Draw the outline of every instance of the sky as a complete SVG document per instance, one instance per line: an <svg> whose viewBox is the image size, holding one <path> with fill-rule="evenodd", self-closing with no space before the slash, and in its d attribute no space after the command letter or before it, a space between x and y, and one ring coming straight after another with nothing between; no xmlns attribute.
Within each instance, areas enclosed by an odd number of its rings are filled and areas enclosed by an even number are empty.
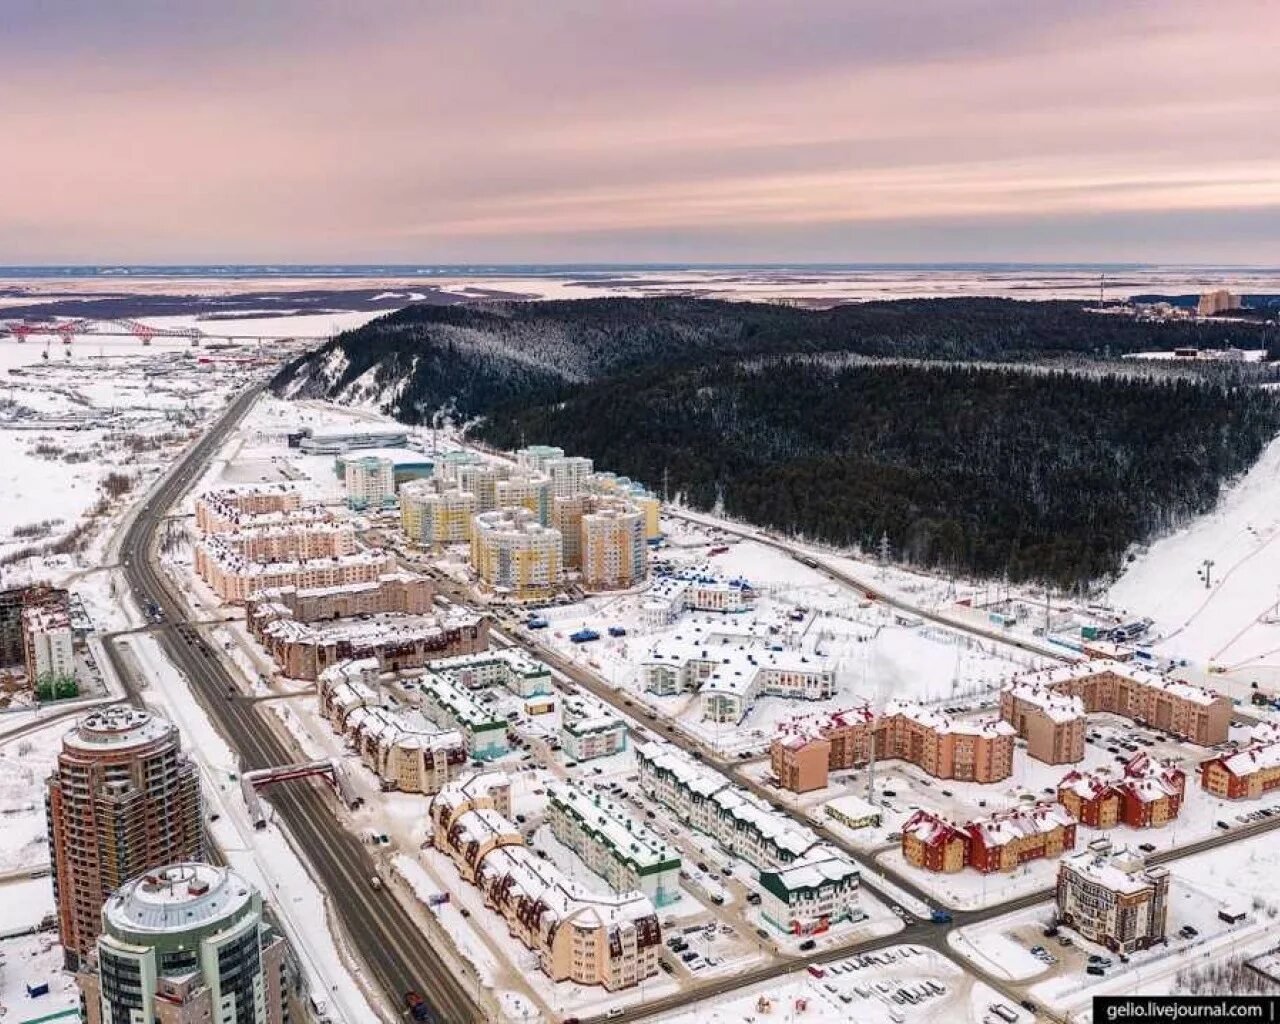
<svg viewBox="0 0 1280 1024"><path fill-rule="evenodd" d="M369 0L223 0L0 0L0 264L223 262L749 262L1124 261L1280 265L1280 4L1272 0L520 0Z"/></svg>

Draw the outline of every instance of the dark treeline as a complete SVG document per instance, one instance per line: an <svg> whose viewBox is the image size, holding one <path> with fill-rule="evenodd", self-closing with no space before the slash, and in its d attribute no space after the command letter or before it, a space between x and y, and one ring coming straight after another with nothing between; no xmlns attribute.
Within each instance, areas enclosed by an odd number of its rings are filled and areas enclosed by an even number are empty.
<svg viewBox="0 0 1280 1024"><path fill-rule="evenodd" d="M983 298L867 302L817 311L779 305L676 298L609 298L577 301L408 307L348 333L283 368L276 378L277 389L313 397L365 398L391 392L391 384L401 384L387 410L407 422L422 422L444 407L465 418L488 414L495 406L514 401L551 401L570 395L576 385L645 367L694 365L743 356L814 352L849 352L863 355L944 360L1024 361L1063 354L1100 358L1149 349L1280 346L1280 329L1260 324L1148 323L1121 316L1091 314L1070 302L1028 302ZM336 373L325 370L335 350L345 357Z"/></svg>
<svg viewBox="0 0 1280 1024"><path fill-rule="evenodd" d="M1208 371L1106 373L1107 360L1134 351L1180 347L1280 348L1276 327L1258 324L1150 323L1086 312L1073 303L970 299L862 303L819 312L782 306L671 298L409 307L350 332L282 369L273 383L278 394L376 402L405 422L424 423L444 409L492 444L555 443L658 488L666 471L671 490L706 509L721 495L729 513L781 531L874 549L886 534L897 557L922 566L1075 585L1117 570L1127 548L1212 507L1223 481L1248 467L1280 426L1276 401L1265 391L1231 383L1248 375L1223 363ZM1048 362L1084 364L1088 372L1047 371ZM880 365L859 365L843 355L903 360ZM977 360L1012 364L1006 369L962 365Z"/></svg>
<svg viewBox="0 0 1280 1024"><path fill-rule="evenodd" d="M708 509L720 496L728 513L770 528L873 551L886 535L896 556L912 564L950 571L1046 580L1071 588L1117 570L1129 546L1212 508L1223 480L1247 468L1280 426L1280 404L1261 388L1229 388L1191 380L1145 381L1054 372L895 365L838 369L790 359L757 368L719 367L601 382L564 403L506 412L479 425L480 436L499 447L548 440L655 486L664 479L693 505Z"/></svg>

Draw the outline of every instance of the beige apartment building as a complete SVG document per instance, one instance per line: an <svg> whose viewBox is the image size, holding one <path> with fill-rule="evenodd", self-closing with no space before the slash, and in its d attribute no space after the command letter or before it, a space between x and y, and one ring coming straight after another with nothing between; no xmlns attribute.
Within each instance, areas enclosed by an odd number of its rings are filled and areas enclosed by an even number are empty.
<svg viewBox="0 0 1280 1024"><path fill-rule="evenodd" d="M1056 888L1057 911L1060 921L1088 939L1123 955L1150 947L1166 937L1170 875L1164 867L1148 867L1141 855L1124 848L1114 849L1108 839L1096 839L1083 852L1061 859Z"/></svg>
<svg viewBox="0 0 1280 1024"><path fill-rule="evenodd" d="M1059 692L1051 687L1016 681L1002 689L1000 707L1001 717L1015 728L1019 737L1027 742L1028 755L1048 764L1076 763L1084 758L1087 721L1084 701L1078 696Z"/></svg>

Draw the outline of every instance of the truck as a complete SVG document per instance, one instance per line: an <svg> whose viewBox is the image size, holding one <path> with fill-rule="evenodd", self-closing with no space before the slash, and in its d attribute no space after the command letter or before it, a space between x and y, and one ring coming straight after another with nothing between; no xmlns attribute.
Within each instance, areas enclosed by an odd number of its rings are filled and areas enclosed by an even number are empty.
<svg viewBox="0 0 1280 1024"><path fill-rule="evenodd" d="M930 921L937 924L948 924L952 922L952 914L948 911L937 908L933 908L930 913Z"/></svg>
<svg viewBox="0 0 1280 1024"><path fill-rule="evenodd" d="M408 1007L410 1015L414 1021L423 1022L430 1022L432 1018L428 1008L422 997L415 991L408 991L405 995L405 1001Z"/></svg>

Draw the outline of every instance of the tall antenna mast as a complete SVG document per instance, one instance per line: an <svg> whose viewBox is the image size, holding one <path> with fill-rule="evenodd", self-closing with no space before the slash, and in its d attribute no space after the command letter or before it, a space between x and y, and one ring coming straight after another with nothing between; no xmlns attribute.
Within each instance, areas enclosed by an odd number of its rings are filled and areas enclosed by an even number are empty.
<svg viewBox="0 0 1280 1024"><path fill-rule="evenodd" d="M1105 305L1105 273L1100 274L1099 287L1099 305L1100 307Z"/></svg>

